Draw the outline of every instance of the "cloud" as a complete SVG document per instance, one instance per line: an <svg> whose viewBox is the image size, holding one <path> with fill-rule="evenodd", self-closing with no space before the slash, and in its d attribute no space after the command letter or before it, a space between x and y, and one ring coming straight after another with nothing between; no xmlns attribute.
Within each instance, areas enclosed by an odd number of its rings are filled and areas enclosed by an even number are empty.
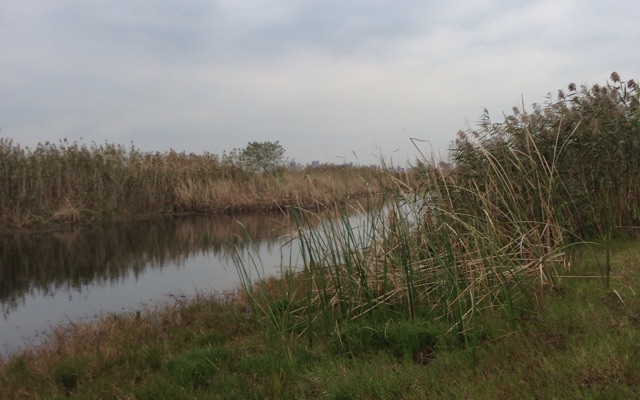
<svg viewBox="0 0 640 400"><path fill-rule="evenodd" d="M143 149L223 152L256 140L279 140L287 150L287 155L300 161L352 159L354 151L369 164L380 150L397 158L412 158L411 136L428 139L443 152L458 130L474 124L485 106L496 120L524 99L526 107L574 80L577 84L601 82L615 69L626 79L635 78L640 59L635 42L640 35L637 20L640 8L634 0L612 3L565 1L422 2L361 1L165 1L38 0L3 4L0 31L3 40L0 109L1 132L27 145L64 138L125 143L132 141Z"/></svg>

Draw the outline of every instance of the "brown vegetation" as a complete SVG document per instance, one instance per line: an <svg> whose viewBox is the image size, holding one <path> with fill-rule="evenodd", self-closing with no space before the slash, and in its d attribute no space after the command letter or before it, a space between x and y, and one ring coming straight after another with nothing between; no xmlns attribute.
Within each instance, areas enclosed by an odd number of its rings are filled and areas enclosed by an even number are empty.
<svg viewBox="0 0 640 400"><path fill-rule="evenodd" d="M136 149L112 144L90 145L62 142L58 145L48 143L40 144L34 149L23 148L7 138L0 138L0 230L134 218L151 215L198 212L215 213L278 209L293 204L309 207L323 206L334 200L382 191L382 173L374 168L356 168L348 166L327 166L319 168L297 169L276 168L267 172L259 172L243 167L236 153L220 156L208 153L200 155L173 152L161 153L144 153Z"/></svg>

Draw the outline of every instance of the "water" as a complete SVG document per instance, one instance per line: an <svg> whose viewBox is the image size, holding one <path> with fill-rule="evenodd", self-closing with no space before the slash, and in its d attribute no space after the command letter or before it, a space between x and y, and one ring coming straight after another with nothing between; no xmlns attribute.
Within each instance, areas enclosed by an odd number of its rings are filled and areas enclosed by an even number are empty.
<svg viewBox="0 0 640 400"><path fill-rule="evenodd" d="M225 216L201 216L179 217L43 232L26 232L0 236L0 307L2 314L0 321L0 355L5 356L21 347L38 343L50 327L70 321L91 318L104 313L138 310L145 304L155 304L174 301L181 296L191 296L199 292L221 291L237 288L239 281L233 258L236 251L245 260L249 258L249 248L260 257L265 274L276 273L285 265L299 265L298 246L291 240L288 216L278 213L235 217Z"/></svg>

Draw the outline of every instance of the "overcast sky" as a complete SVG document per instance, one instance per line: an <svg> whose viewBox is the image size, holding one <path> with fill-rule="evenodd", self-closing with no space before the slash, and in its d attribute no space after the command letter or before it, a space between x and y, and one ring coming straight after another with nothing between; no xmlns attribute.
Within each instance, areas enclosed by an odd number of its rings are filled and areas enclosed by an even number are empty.
<svg viewBox="0 0 640 400"><path fill-rule="evenodd" d="M380 155L399 164L416 157L410 137L428 141L443 154L459 130L474 126L486 106L495 122L515 105L539 103L569 84L604 84L614 69L624 80L640 78L640 1L564 0L538 1L449 1L303 0L294 1L98 0L0 0L0 135L26 146L63 139L133 145L145 151L221 152L244 147L250 141L279 141L289 158L301 161L376 163Z"/></svg>

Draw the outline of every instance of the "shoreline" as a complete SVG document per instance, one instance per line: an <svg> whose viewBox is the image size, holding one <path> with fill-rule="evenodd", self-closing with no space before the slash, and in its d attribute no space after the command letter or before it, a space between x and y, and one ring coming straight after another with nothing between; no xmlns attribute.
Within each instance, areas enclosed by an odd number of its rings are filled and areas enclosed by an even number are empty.
<svg viewBox="0 0 640 400"><path fill-rule="evenodd" d="M371 196L376 197L385 195L383 191L375 193L368 192L352 193L341 199L334 199L323 202L310 198L305 199L300 203L289 201L275 201L270 205L236 206L229 206L206 210L145 213L134 215L125 215L100 219L96 218L77 222L49 222L38 225L34 224L23 227L10 227L0 228L0 235L17 234L42 233L107 224L154 220L160 218L186 217L193 216L240 216L254 214L288 212L292 208L297 208L309 211L318 212L346 204L351 200L365 199Z"/></svg>

